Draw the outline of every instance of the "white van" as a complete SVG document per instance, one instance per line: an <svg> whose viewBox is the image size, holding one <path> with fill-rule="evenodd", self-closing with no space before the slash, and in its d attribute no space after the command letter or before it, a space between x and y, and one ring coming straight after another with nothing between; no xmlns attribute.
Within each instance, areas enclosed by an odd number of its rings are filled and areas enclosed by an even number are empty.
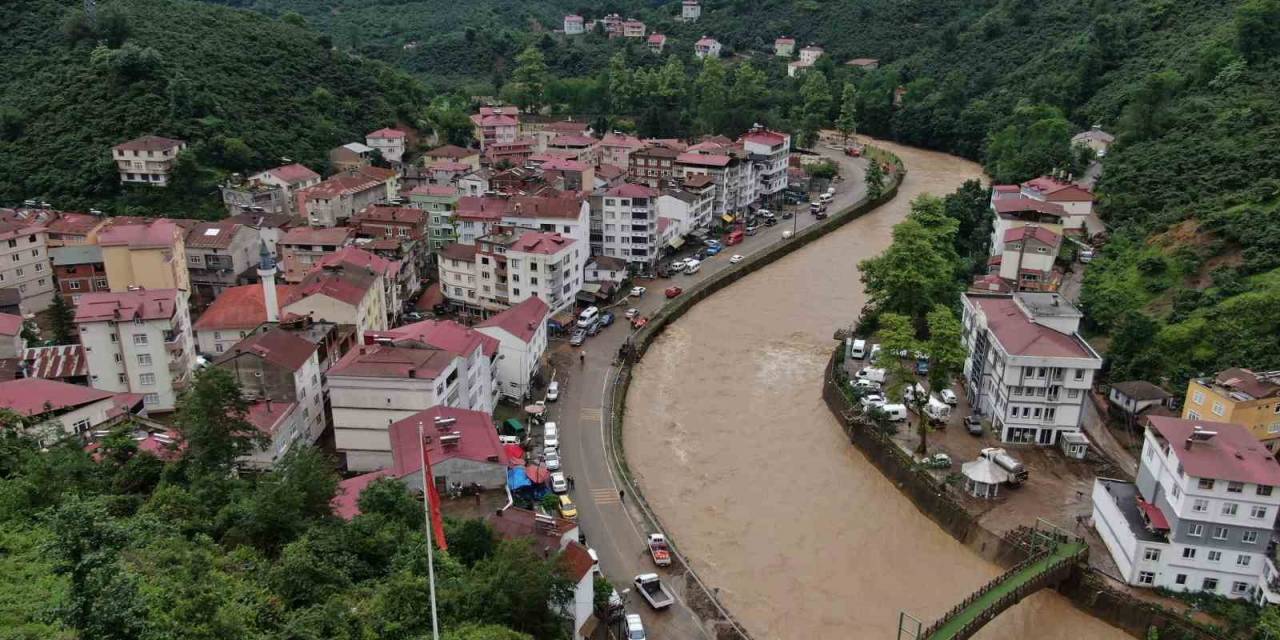
<svg viewBox="0 0 1280 640"><path fill-rule="evenodd" d="M878 408L885 413L887 419L892 422L896 422L905 421L907 417L907 410L905 405L901 404L884 404Z"/></svg>
<svg viewBox="0 0 1280 640"><path fill-rule="evenodd" d="M593 305L581 312L577 321L577 326L580 328L588 328L595 322L599 315L599 309Z"/></svg>
<svg viewBox="0 0 1280 640"><path fill-rule="evenodd" d="M826 204L832 201L833 197L833 193L824 193L819 197L819 201L823 204Z"/></svg>
<svg viewBox="0 0 1280 640"><path fill-rule="evenodd" d="M860 360L865 358L866 354L866 341L862 339L853 339L849 348L848 354L850 358L858 359Z"/></svg>
<svg viewBox="0 0 1280 640"><path fill-rule="evenodd" d="M883 384L886 378L886 371L882 368L868 367L864 367L856 373L855 377L858 379L868 380Z"/></svg>
<svg viewBox="0 0 1280 640"><path fill-rule="evenodd" d="M690 275L697 273L700 270L701 262L696 260L690 259L686 264L684 272L685 274Z"/></svg>
<svg viewBox="0 0 1280 640"><path fill-rule="evenodd" d="M926 391L922 385L918 382L903 388L903 399L907 402L914 402L916 395L918 394L923 397L926 395Z"/></svg>
<svg viewBox="0 0 1280 640"><path fill-rule="evenodd" d="M928 403L924 408L924 412L931 422L940 423L945 422L951 413L951 407L947 404L934 396L930 396Z"/></svg>

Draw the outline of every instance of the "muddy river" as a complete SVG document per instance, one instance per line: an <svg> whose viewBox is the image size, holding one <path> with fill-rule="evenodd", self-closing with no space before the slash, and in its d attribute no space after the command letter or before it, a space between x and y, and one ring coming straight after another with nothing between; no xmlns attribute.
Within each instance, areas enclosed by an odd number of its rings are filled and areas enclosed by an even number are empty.
<svg viewBox="0 0 1280 640"><path fill-rule="evenodd" d="M673 325L654 344L637 370L627 403L625 450L646 496L702 577L720 590L723 601L756 638L894 638L900 609L930 622L1000 571L955 541L922 515L846 439L819 397L821 377L835 328L850 325L864 301L856 264L887 246L892 226L903 218L912 199L919 193L945 194L982 173L979 165L946 155L885 144L902 158L910 172L895 201L707 299ZM1129 638L1125 634L1077 610L1056 593L1041 592L1000 616L983 630L978 638Z"/></svg>

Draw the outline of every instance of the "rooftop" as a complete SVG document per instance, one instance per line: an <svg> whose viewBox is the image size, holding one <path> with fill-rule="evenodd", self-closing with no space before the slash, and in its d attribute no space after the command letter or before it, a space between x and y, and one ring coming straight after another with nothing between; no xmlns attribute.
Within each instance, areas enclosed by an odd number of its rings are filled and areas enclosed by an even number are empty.
<svg viewBox="0 0 1280 640"><path fill-rule="evenodd" d="M344 265L350 267L361 268L373 271L389 279L394 278L401 268L400 262L387 259L370 252L354 246L346 246L324 256L318 264L323 267Z"/></svg>
<svg viewBox="0 0 1280 640"><path fill-rule="evenodd" d="M416 342L426 346L444 350L464 358L469 358L478 347L486 357L493 357L497 352L499 345L497 340L474 329L450 320L425 320L386 330L366 333L366 340L375 343L389 343L395 346L403 346L403 342Z"/></svg>
<svg viewBox="0 0 1280 640"><path fill-rule="evenodd" d="M359 497L365 488L377 480L384 477L392 477L391 470L382 469L340 481L334 496L330 503L334 514L346 520L350 520L361 513L358 506Z"/></svg>
<svg viewBox="0 0 1280 640"><path fill-rule="evenodd" d="M497 431L490 416L482 412L442 406L437 406L414 414L392 424L389 429L393 462L393 473L399 478L418 471L423 467L419 451L419 426L424 436L423 449L432 464L455 458L505 465L509 462L506 453L499 441ZM457 435L456 443L441 442L442 436Z"/></svg>
<svg viewBox="0 0 1280 640"><path fill-rule="evenodd" d="M105 321L121 321L137 319L146 320L169 319L174 316L180 296L179 289L161 289L151 290L139 289L139 290L120 292L96 292L83 294L75 309L75 323Z"/></svg>
<svg viewBox="0 0 1280 640"><path fill-rule="evenodd" d="M0 382L0 408L11 410L23 416L35 416L49 411L58 412L89 404L113 397L112 392L57 381L34 378L23 379Z"/></svg>
<svg viewBox="0 0 1280 640"><path fill-rule="evenodd" d="M9 336L18 336L22 331L24 320L22 316L5 313L0 313L0 335Z"/></svg>
<svg viewBox="0 0 1280 640"><path fill-rule="evenodd" d="M382 181L362 175L342 174L344 175L336 175L326 179L318 184L308 187L299 192L309 198L333 198L344 194L355 193L383 187Z"/></svg>
<svg viewBox="0 0 1280 640"><path fill-rule="evenodd" d="M1163 400L1173 395L1158 386L1149 382L1142 380L1115 382L1111 387L1126 396L1135 400Z"/></svg>
<svg viewBox="0 0 1280 640"><path fill-rule="evenodd" d="M633 183L623 183L611 188L606 191L606 195L611 196L634 198L651 198L656 196L657 192L653 189L647 186Z"/></svg>
<svg viewBox="0 0 1280 640"><path fill-rule="evenodd" d="M180 140L151 135L147 135L117 145L113 148L117 150L142 151L163 151L180 146L185 143Z"/></svg>
<svg viewBox="0 0 1280 640"><path fill-rule="evenodd" d="M547 316L549 309L548 305L538 297L532 296L518 304L477 324L477 328L501 328L526 343L530 342ZM597 256L596 261L603 258Z"/></svg>
<svg viewBox="0 0 1280 640"><path fill-rule="evenodd" d="M441 349L427 348L391 347L382 345L356 347L344 355L327 373L331 378L335 376L388 378L416 378L431 380L437 377L452 364L455 356Z"/></svg>
<svg viewBox="0 0 1280 640"><path fill-rule="evenodd" d="M1059 205L1030 198L1019 198L1007 197L993 200L993 208L997 214L1007 214L1028 211L1055 215L1060 217L1066 214L1065 210Z"/></svg>
<svg viewBox="0 0 1280 640"><path fill-rule="evenodd" d="M1130 530L1141 542L1166 542L1167 538L1163 535L1157 534L1148 525L1148 521L1140 510L1139 505L1141 499L1133 483L1107 479L1096 480L1113 498L1118 509L1126 520Z"/></svg>
<svg viewBox="0 0 1280 640"><path fill-rule="evenodd" d="M431 158L441 158L460 159L476 155L478 155L478 151L466 149L455 145L444 145L430 150L424 153L424 157Z"/></svg>
<svg viewBox="0 0 1280 640"><path fill-rule="evenodd" d="M267 316L263 288L261 284L252 284L227 288L215 298L211 305L196 320L192 328L197 331L220 330L244 330L253 329L267 321ZM278 312L283 310L284 302L294 290L292 285L277 284L277 292Z"/></svg>
<svg viewBox="0 0 1280 640"><path fill-rule="evenodd" d="M102 251L100 246L84 244L85 245L70 245L59 247L50 247L49 253L54 266L66 266L103 263Z"/></svg>
<svg viewBox="0 0 1280 640"><path fill-rule="evenodd" d="M466 245L454 242L444 246L440 250L440 256L448 259L465 261L469 262L473 261L478 249L475 245Z"/></svg>
<svg viewBox="0 0 1280 640"><path fill-rule="evenodd" d="M262 400L249 405L245 418L250 423L260 432L269 436L274 435L284 420L288 416L299 406L293 402L273 400Z"/></svg>
<svg viewBox="0 0 1280 640"><path fill-rule="evenodd" d="M1280 463L1244 426L1232 423L1210 422L1161 416L1146 416L1146 424L1159 436L1178 459L1187 475L1194 477L1276 486L1280 484Z"/></svg>
<svg viewBox="0 0 1280 640"><path fill-rule="evenodd" d="M377 281L378 274L367 268L349 268L329 266L321 266L310 271L299 284L295 286L291 294L283 298L283 304L287 306L313 295L323 295L357 307Z"/></svg>
<svg viewBox="0 0 1280 640"><path fill-rule="evenodd" d="M367 134L366 139L403 139L408 135L403 131L392 128L383 128Z"/></svg>
<svg viewBox="0 0 1280 640"><path fill-rule="evenodd" d="M458 196L458 190L456 186L450 185L419 185L407 191L402 192L402 195L406 195L411 196L415 195L439 197L443 197Z"/></svg>
<svg viewBox="0 0 1280 640"><path fill-rule="evenodd" d="M724 167L730 164L732 159L729 155L709 154L705 154L693 152L679 154L676 160L679 163L699 166Z"/></svg>
<svg viewBox="0 0 1280 640"><path fill-rule="evenodd" d="M279 366L289 371L296 371L302 367L316 351L317 345L291 332L274 327L266 331L256 332L239 341L227 352L221 355L214 363L219 364L229 361L242 354L253 354L272 364Z"/></svg>
<svg viewBox="0 0 1280 640"><path fill-rule="evenodd" d="M197 225L188 232L186 239L186 246L190 248L215 248L224 249L230 247L237 232L242 227L238 223L226 221L219 222L207 222Z"/></svg>
<svg viewBox="0 0 1280 640"><path fill-rule="evenodd" d="M570 541L556 561L564 568L565 576L574 584L580 582L591 570L595 564L585 546L575 541Z"/></svg>
<svg viewBox="0 0 1280 640"><path fill-rule="evenodd" d="M297 163L295 163L270 169L264 172L285 183L291 185L295 185L304 182L319 180L321 176L307 167Z"/></svg>
<svg viewBox="0 0 1280 640"><path fill-rule="evenodd" d="M553 515L539 516L535 511L513 507L487 517L487 521L499 536L505 539L535 538L550 536L558 539L578 528L577 523Z"/></svg>
<svg viewBox="0 0 1280 640"><path fill-rule="evenodd" d="M279 240L279 244L290 245L329 245L336 246L341 245L354 236L354 230L348 227L331 227L333 228L303 226L289 229Z"/></svg>
<svg viewBox="0 0 1280 640"><path fill-rule="evenodd" d="M401 207L382 205L372 205L355 214L352 219L353 224L369 221L384 222L400 222L418 225L424 223L427 218L427 212L423 209L412 207Z"/></svg>
<svg viewBox="0 0 1280 640"><path fill-rule="evenodd" d="M173 247L177 238L183 234L182 228L175 223L166 219L156 219L138 223L128 222L109 225L98 233L97 242L100 247L125 246L136 249L143 248L166 248Z"/></svg>
<svg viewBox="0 0 1280 640"><path fill-rule="evenodd" d="M21 358L28 363L27 373L28 377L46 379L57 379L88 376L88 369L83 345L61 345L45 347L33 347L25 349Z"/></svg>
<svg viewBox="0 0 1280 640"><path fill-rule="evenodd" d="M1050 247L1056 247L1060 245L1062 239L1061 235L1047 228L1035 225L1025 225L1008 229L1004 234L1003 239L1005 243L1020 242L1029 237Z"/></svg>
<svg viewBox="0 0 1280 640"><path fill-rule="evenodd" d="M552 255L563 250L575 242L572 238L563 237L558 233L537 232L529 231L520 236L508 249L509 251L547 255Z"/></svg>
<svg viewBox="0 0 1280 640"><path fill-rule="evenodd" d="M1212 379L1212 383L1222 387L1236 394L1243 394L1245 398L1236 398L1248 400L1280 396L1280 372L1276 371L1263 372L1259 373L1246 368L1229 368L1220 372ZM1202 384L1208 384L1210 380L1201 380Z"/></svg>
<svg viewBox="0 0 1280 640"><path fill-rule="evenodd" d="M1068 335L1033 321L1030 316L1019 307L1013 296L970 293L962 296L985 315L988 328L1009 355L1018 356L1072 358L1097 358L1096 354L1075 334ZM1040 296L1048 296L1057 294L1034 294Z"/></svg>

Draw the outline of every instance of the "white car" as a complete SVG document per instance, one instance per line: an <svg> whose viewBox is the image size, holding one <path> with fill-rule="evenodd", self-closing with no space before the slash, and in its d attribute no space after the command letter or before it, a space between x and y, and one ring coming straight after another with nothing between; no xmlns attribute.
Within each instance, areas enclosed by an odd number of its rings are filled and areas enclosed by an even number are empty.
<svg viewBox="0 0 1280 640"><path fill-rule="evenodd" d="M551 471L558 471L561 467L561 462L558 450L549 449L545 451L544 458L547 469Z"/></svg>
<svg viewBox="0 0 1280 640"><path fill-rule="evenodd" d="M743 255L735 254L729 260L730 264L736 264L742 261L744 259Z"/></svg>
<svg viewBox="0 0 1280 640"><path fill-rule="evenodd" d="M872 395L868 395L863 397L860 402L864 410L868 410L872 407L884 406L885 402L885 398L880 395L874 394Z"/></svg>
<svg viewBox="0 0 1280 640"><path fill-rule="evenodd" d="M519 445L521 444L521 440L519 437L515 436L500 435L499 440L501 444L506 445L510 444Z"/></svg>
<svg viewBox="0 0 1280 640"><path fill-rule="evenodd" d="M856 389L861 389L873 392L881 392L881 385L874 381L866 379L859 379L855 380L850 380L850 386Z"/></svg>
<svg viewBox="0 0 1280 640"><path fill-rule="evenodd" d="M567 481L565 475L561 472L555 472L551 474L551 485L553 493L562 494L567 493L568 487Z"/></svg>
<svg viewBox="0 0 1280 640"><path fill-rule="evenodd" d="M543 450L558 449L558 433L549 433L544 435L543 444L545 449Z"/></svg>
<svg viewBox="0 0 1280 640"><path fill-rule="evenodd" d="M647 289L642 286L637 286L632 288L630 292L630 296L635 297L642 297L646 293Z"/></svg>
<svg viewBox="0 0 1280 640"><path fill-rule="evenodd" d="M941 400L949 405L954 406L957 404L957 395L950 389L943 389L940 393Z"/></svg>
<svg viewBox="0 0 1280 640"><path fill-rule="evenodd" d="M558 400L559 387L558 382L553 380L549 385L546 394L546 402L554 402Z"/></svg>
<svg viewBox="0 0 1280 640"><path fill-rule="evenodd" d="M626 640L646 640L646 634L641 617L637 614L628 614L625 619L626 623Z"/></svg>
<svg viewBox="0 0 1280 640"><path fill-rule="evenodd" d="M638 309L633 307L634 308L628 308L625 313L625 318L629 320L632 319L638 315L639 311Z"/></svg>

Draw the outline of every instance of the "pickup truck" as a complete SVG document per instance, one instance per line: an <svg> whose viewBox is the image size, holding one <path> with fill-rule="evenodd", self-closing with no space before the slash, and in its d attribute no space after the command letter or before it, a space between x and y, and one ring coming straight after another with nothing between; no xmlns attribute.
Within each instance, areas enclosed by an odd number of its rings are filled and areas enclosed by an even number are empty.
<svg viewBox="0 0 1280 640"><path fill-rule="evenodd" d="M672 563L670 549L664 535L659 533L655 533L648 536L648 548L656 566L668 566Z"/></svg>
<svg viewBox="0 0 1280 640"><path fill-rule="evenodd" d="M661 582L657 574L650 573L638 575L634 578L634 584L637 590L654 610L659 610L669 607L674 601L674 596Z"/></svg>

